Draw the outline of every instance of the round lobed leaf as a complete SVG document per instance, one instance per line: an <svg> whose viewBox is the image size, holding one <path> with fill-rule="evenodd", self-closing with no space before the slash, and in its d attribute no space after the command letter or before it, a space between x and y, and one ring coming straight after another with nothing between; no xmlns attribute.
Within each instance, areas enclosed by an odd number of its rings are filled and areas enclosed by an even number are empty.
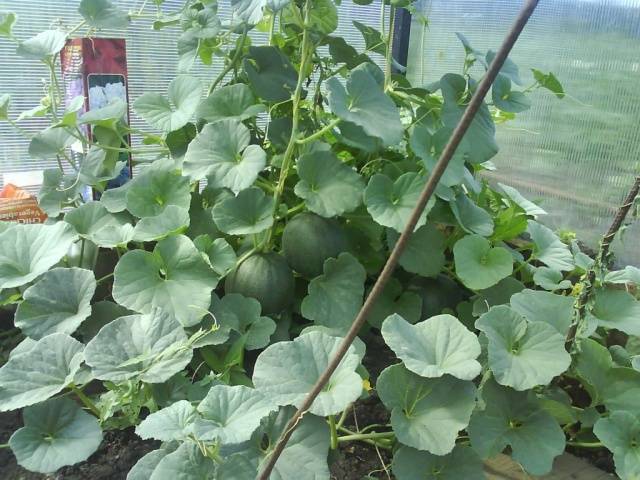
<svg viewBox="0 0 640 480"><path fill-rule="evenodd" d="M214 221L220 230L226 233L234 235L246 235L259 233L271 227L273 223L273 217L274 201L273 197L268 197L260 188L252 187L239 192L237 196L225 199L215 205L212 211Z"/></svg>
<svg viewBox="0 0 640 480"><path fill-rule="evenodd" d="M334 337L318 331L312 331L298 337L292 341L275 343L265 349L257 358L253 374L253 381L257 389L270 400L281 406L288 405L299 406L328 364L329 360L335 353L341 341L340 337ZM323 416L331 415L341 412L362 393L362 381L356 370L361 361L352 346L349 351L331 378L327 386L318 396L309 410L313 414Z"/></svg>
<svg viewBox="0 0 640 480"><path fill-rule="evenodd" d="M354 169L343 163L330 151L317 151L299 156L297 163L297 170L300 180L295 186L295 194L304 200L308 209L316 214L329 218L355 210L362 202L362 194L365 186L362 178Z"/></svg>
<svg viewBox="0 0 640 480"><path fill-rule="evenodd" d="M424 178L415 172L406 172L394 181L382 174L377 174L371 177L364 193L364 202L369 213L378 224L394 229L398 232L402 232L418 200L424 184ZM420 227L426 223L426 217L436 199L431 199L415 228Z"/></svg>
<svg viewBox="0 0 640 480"><path fill-rule="evenodd" d="M134 378L150 383L159 383L164 382L184 368L192 358L193 352L183 328L169 312L158 309L147 315L132 315L119 318L104 326L88 344L85 350L86 363L92 368L93 375L99 379L118 382Z"/></svg>
<svg viewBox="0 0 640 480"><path fill-rule="evenodd" d="M565 349L565 338L552 326L544 322L527 322L525 318L508 306L501 305L493 307L476 321L475 327L485 333L489 341L488 348L489 366L499 384L509 386L520 391L530 389L538 385L546 385L556 376L565 372L571 363L571 357Z"/></svg>
<svg viewBox="0 0 640 480"><path fill-rule="evenodd" d="M402 445L394 454L392 466L393 473L398 480L485 480L485 476L482 462L476 453L469 446L456 445L452 452L444 456L439 456Z"/></svg>
<svg viewBox="0 0 640 480"><path fill-rule="evenodd" d="M114 281L112 294L115 301L132 310L143 313L150 313L154 308L158 308L175 318L186 327L196 325L205 314L210 304L210 296L218 281L218 277L189 238L182 235L168 237L158 242L152 252L141 250L132 250L123 255L114 269Z"/></svg>
<svg viewBox="0 0 640 480"><path fill-rule="evenodd" d="M64 333L54 333L39 340L23 353L12 356L0 369L0 411L14 410L41 402L60 392L73 381L84 359L83 354L84 345Z"/></svg>
<svg viewBox="0 0 640 480"><path fill-rule="evenodd" d="M476 388L472 382L464 381L448 376L437 378L423 378L407 370L401 363L386 368L379 376L376 388L383 403L391 412L391 424L398 440L404 444L421 450L425 450L435 455L445 455L452 451L459 431L466 427L475 405Z"/></svg>
<svg viewBox="0 0 640 480"><path fill-rule="evenodd" d="M189 176L193 180L201 180L207 176L209 186L223 188L228 188L236 192L246 189L252 185L266 165L266 153L257 145L249 145L251 139L249 129L237 119L224 119L214 123L205 125L188 147L184 159L183 168L184 174Z"/></svg>
<svg viewBox="0 0 640 480"><path fill-rule="evenodd" d="M64 466L72 465L85 460L97 450L102 440L102 432L96 418L85 412L74 402L67 398L53 398L43 403L28 407L23 411L24 421L24 426L16 431L9 439L9 446L16 457L17 463L30 471L44 473L52 473Z"/></svg>
<svg viewBox="0 0 640 480"><path fill-rule="evenodd" d="M217 385L212 387L205 398L199 403L198 410L201 416L196 419L193 431L197 439L204 441L215 440L224 445L239 444L250 440L253 433L261 424L262 419L278 409L276 405L269 401L257 390L240 385L235 386Z"/></svg>
<svg viewBox="0 0 640 480"><path fill-rule="evenodd" d="M509 388L501 386L490 380L484 384L481 392L485 405L485 410L478 409L474 412L468 427L472 448L484 459L502 452L507 445L511 447L513 459L519 463L532 475L544 475L551 470L554 458L563 453L565 446L565 434L554 418L542 408L532 392L517 392Z"/></svg>
<svg viewBox="0 0 640 480"><path fill-rule="evenodd" d="M44 224L15 224L0 233L0 289L18 287L32 281L45 272L54 265L67 253L73 242L77 240L77 236L72 227L64 222L59 222L52 225Z"/></svg>
<svg viewBox="0 0 640 480"><path fill-rule="evenodd" d="M513 272L513 259L509 251L501 247L492 247L488 240L479 235L469 235L457 241L453 249L456 273L466 287L476 290L481 290L491 287Z"/></svg>
<svg viewBox="0 0 640 480"><path fill-rule="evenodd" d="M91 313L91 307L90 303L96 288L96 282L92 271L78 268L55 268L44 273L36 283L23 292L24 301L17 308L14 321L16 326L22 330L24 334L34 339L38 340L52 333L61 333L72 334Z"/></svg>
<svg viewBox="0 0 640 480"><path fill-rule="evenodd" d="M386 343L403 362L407 369L423 377L441 377L447 373L462 380L471 380L478 376L481 370L481 364L475 359L481 354L481 348L476 335L471 332L454 317L450 315L438 315L413 325L408 322L399 315L395 314L388 317L382 324L381 333Z"/></svg>

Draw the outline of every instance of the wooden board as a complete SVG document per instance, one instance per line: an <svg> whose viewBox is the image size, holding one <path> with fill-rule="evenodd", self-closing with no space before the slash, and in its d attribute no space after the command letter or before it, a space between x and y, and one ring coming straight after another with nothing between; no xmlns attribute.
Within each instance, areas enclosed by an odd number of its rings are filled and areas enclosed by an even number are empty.
<svg viewBox="0 0 640 480"><path fill-rule="evenodd" d="M526 474L518 464L512 460L509 456L502 454L485 461L485 472L488 480L532 480L536 479L545 480L614 480L618 478L617 476L603 472L590 464L585 460L576 457L569 454L564 454L555 460L552 473L540 477L536 477Z"/></svg>

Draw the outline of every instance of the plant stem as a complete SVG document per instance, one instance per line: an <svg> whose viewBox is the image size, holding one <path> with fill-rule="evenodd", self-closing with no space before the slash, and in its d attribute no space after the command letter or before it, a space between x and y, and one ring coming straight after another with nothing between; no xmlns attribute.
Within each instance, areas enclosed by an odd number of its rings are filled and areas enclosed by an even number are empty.
<svg viewBox="0 0 640 480"><path fill-rule="evenodd" d="M374 432L370 433L364 433L347 435L338 437L338 442L354 441L361 440L366 440L383 439L394 438L395 434L392 432Z"/></svg>
<svg viewBox="0 0 640 480"><path fill-rule="evenodd" d="M82 402L96 417L100 418L100 411L92 401L73 383L72 383L67 387L75 393Z"/></svg>
<svg viewBox="0 0 640 480"><path fill-rule="evenodd" d="M390 21L386 45L385 71L384 86L385 90L389 89L390 84L391 76L392 52L393 46L393 36L395 25L395 7L391 6L390 9Z"/></svg>
<svg viewBox="0 0 640 480"><path fill-rule="evenodd" d="M283 157L280 174L274 195L274 206L273 210L274 224L268 232L265 243L267 249L270 247L274 232L277 227L276 218L279 206L293 157L298 133L298 127L300 116L300 104L307 65L310 57L309 52L310 41L309 28L309 24L311 4L311 0L306 0L304 7L305 10L303 35L300 49L301 51L301 58L297 83L292 100L292 128L290 137Z"/></svg>
<svg viewBox="0 0 640 480"><path fill-rule="evenodd" d="M6 444L0 444L0 449L8 448L10 447L8 443L4 443Z"/></svg>
<svg viewBox="0 0 640 480"><path fill-rule="evenodd" d="M96 284L99 284L108 279L114 276L114 273L112 272L102 277L96 281Z"/></svg>
<svg viewBox="0 0 640 480"><path fill-rule="evenodd" d="M287 216L289 216L293 214L303 210L305 206L305 204L306 203L302 202L300 203L294 207L290 208L287 212Z"/></svg>
<svg viewBox="0 0 640 480"><path fill-rule="evenodd" d="M595 442L591 443L587 442L567 442L567 445L570 446L578 448L602 448L605 446L600 442Z"/></svg>
<svg viewBox="0 0 640 480"><path fill-rule="evenodd" d="M338 421L336 426L338 429L342 427L346 419L348 414L351 410L353 405L349 405L342 413Z"/></svg>
<svg viewBox="0 0 640 480"><path fill-rule="evenodd" d="M73 34L82 28L86 23L86 21L84 20L82 21L68 32L67 33L67 37Z"/></svg>
<svg viewBox="0 0 640 480"><path fill-rule="evenodd" d="M330 429L330 446L332 450L336 450L338 447L338 437L336 425L335 416L333 415L329 415L328 420L329 425Z"/></svg>
<svg viewBox="0 0 640 480"><path fill-rule="evenodd" d="M207 95L211 95L216 87L224 78L234 67L242 53L243 48L248 32L247 26L245 26L241 35L240 43L236 46L236 50L233 57L231 61L223 70L214 81L209 88Z"/></svg>
<svg viewBox="0 0 640 480"><path fill-rule="evenodd" d="M84 238L81 239L81 244L79 260L78 265L79 268L83 268L83 262L85 250L85 244L86 242Z"/></svg>
<svg viewBox="0 0 640 480"><path fill-rule="evenodd" d="M337 126L342 120L337 117L324 127L308 137L296 140L297 144L306 144L311 142L320 138Z"/></svg>
<svg viewBox="0 0 640 480"><path fill-rule="evenodd" d="M268 44L270 47L273 43L273 39L275 31L276 16L275 12L271 12L271 18L269 28L268 40Z"/></svg>

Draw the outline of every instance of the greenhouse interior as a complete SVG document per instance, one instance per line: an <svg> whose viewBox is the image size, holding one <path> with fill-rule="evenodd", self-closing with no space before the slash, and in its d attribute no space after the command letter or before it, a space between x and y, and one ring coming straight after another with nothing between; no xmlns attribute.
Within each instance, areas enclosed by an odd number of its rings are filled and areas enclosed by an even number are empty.
<svg viewBox="0 0 640 480"><path fill-rule="evenodd" d="M640 480L640 0L0 0L0 480Z"/></svg>

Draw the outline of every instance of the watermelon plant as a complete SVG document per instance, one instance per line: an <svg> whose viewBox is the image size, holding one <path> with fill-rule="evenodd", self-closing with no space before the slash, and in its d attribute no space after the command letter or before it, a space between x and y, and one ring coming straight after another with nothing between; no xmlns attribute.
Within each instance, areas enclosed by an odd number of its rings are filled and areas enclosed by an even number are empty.
<svg viewBox="0 0 640 480"><path fill-rule="evenodd" d="M407 222L425 182L495 53L480 51L459 34L466 57L460 73L445 74L435 85L414 86L392 70L392 23L382 31L354 20L366 43L361 52L336 35L341 2L330 0L275 0L187 1L179 11L167 13L159 0L153 12L123 12L107 0L81 0L82 23L67 31L49 29L27 40L13 36L14 14L2 14L0 36L16 44L16 54L47 65L51 77L41 104L14 117L8 95L0 96L0 118L21 130L22 120L46 115L51 126L30 137L29 153L36 158L57 160L59 168L46 170L38 201L50 218L45 224L0 224L0 298L4 309L12 312L20 340L0 369L0 411L23 409L24 424L5 444L25 469L46 474L87 459L100 445L104 431L134 427L140 438L160 441L162 446L138 460L127 479L254 479L262 469L290 417L327 366ZM640 333L639 270L632 266L610 272L609 235L595 260L583 253L574 239L562 238L538 221L546 212L508 185L488 183L482 172L494 169L496 123L507 121L531 107L530 92L543 88L560 98L565 94L554 74L533 70L533 83L526 87L518 67L508 59L457 150L366 326L294 432L269 478L305 480L329 478L329 452L350 441L388 452L394 460L380 469L402 480L484 478L482 460L505 451L530 474L543 475L566 447L610 449L621 479L640 476ZM58 55L69 35L93 35L101 28L126 28L130 20L152 17L153 28L177 30L178 72L165 94L148 92L133 101L132 108L150 127L143 133L126 124L127 105L121 99L84 113L82 98L62 105L57 70ZM385 424L350 425L350 411L367 396L379 400L389 412ZM384 356L369 340L380 335L391 351L389 365L374 379L363 366L368 358ZM122 151L153 161L139 161L133 179L117 187L111 182L123 172ZM223 68L205 82L189 73L195 62ZM392 1L385 14L393 18L396 8L412 8L412 1ZM141 146L126 144L130 132L142 137ZM256 30L267 33L264 42L256 46Z"/></svg>

